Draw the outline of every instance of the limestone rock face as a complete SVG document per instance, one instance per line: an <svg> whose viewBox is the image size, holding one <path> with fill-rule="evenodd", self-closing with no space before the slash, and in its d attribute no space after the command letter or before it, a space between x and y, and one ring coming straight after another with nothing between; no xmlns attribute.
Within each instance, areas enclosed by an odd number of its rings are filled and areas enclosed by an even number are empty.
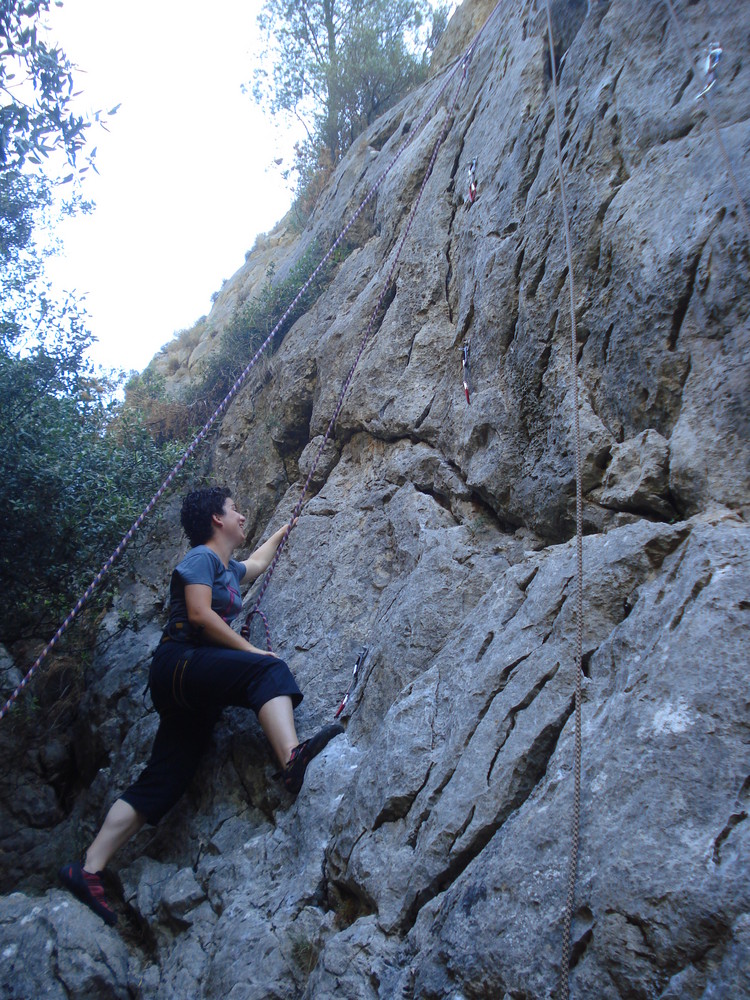
<svg viewBox="0 0 750 1000"><path fill-rule="evenodd" d="M108 806L144 765L158 721L143 690L149 658L159 636L169 572L181 553L175 499L132 554L87 670L88 690L68 733L53 730L43 750L21 761L0 724L4 761L0 946L6 995L167 998L537 999L557 997L573 806L575 647L574 453L567 270L556 162L544 4L503 4L494 12L470 66L453 121L335 430L313 475L311 495L265 598L274 642L306 693L296 719L302 738L334 715L363 647L369 651L343 716L346 729L312 764L296 801L273 780L275 764L255 718L236 709L225 713L192 787L159 828L143 832L117 856L108 889L121 917L117 930L107 928L53 884L56 868L88 843ZM572 217L585 526L581 841L572 928L571 997L700 1000L750 995L750 766L746 637L750 594L747 414L750 244L710 128L664 4L554 1L553 10L566 174ZM229 408L199 471L232 487L248 519L248 545L255 545L291 516L384 283L453 95L450 89L361 216L328 289L299 320ZM361 135L333 176L305 232L295 240L280 227L225 287L207 323L204 352L269 265L283 279L314 241L330 241L411 133L458 55L495 5L465 0L450 27L430 80ZM721 2L677 8L695 52L717 37L726 48L712 102L741 189L750 202L750 5ZM171 360L175 390L197 371L196 346ZM470 405L463 395L460 347L469 341ZM467 204L467 170L477 160L478 200ZM4 685L18 675L2 660Z"/></svg>

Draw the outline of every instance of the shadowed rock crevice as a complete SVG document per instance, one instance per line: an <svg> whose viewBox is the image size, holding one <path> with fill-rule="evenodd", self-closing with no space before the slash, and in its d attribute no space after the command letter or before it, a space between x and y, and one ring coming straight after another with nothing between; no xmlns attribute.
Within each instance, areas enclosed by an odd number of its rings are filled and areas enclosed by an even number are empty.
<svg viewBox="0 0 750 1000"><path fill-rule="evenodd" d="M513 706L504 721L508 724L504 736L497 749L491 761L487 776L487 784L490 785L494 769L502 750L514 729L519 713L527 709L541 692L549 681L553 679L559 670L560 664L556 662L551 670L543 676L541 680L532 688L519 704Z"/></svg>
<svg viewBox="0 0 750 1000"><path fill-rule="evenodd" d="M430 765L422 783L415 791L407 795L392 797L388 799L373 823L372 832L376 831L379 827L386 823L392 823L407 816L414 802L429 780L433 765Z"/></svg>

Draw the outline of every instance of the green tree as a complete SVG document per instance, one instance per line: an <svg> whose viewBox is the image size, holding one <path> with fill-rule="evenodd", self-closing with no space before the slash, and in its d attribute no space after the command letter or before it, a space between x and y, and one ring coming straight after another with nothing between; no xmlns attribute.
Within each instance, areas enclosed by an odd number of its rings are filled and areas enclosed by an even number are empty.
<svg viewBox="0 0 750 1000"><path fill-rule="evenodd" d="M7 642L49 631L88 581L109 548L119 539L172 461L177 446L155 443L138 410L127 409L114 400L121 378L96 371L87 354L92 341L82 304L72 295L54 296L43 278L45 258L55 248L48 232L57 211L69 212L88 207L78 192L59 209L53 208L55 188L91 167L95 151L86 152L87 130L92 123L73 113L74 69L61 50L44 42L41 24L50 0L0 0L0 440L0 578L4 595L0 610L0 641Z"/></svg>
<svg viewBox="0 0 750 1000"><path fill-rule="evenodd" d="M55 335L47 323L47 340L22 354L0 344L0 512L0 576L4 596L0 608L0 640L5 643L51 631L133 520L179 453L179 444L157 445L138 411L124 407L112 398L119 380L95 372L86 355L91 338L85 329L85 320L73 300L58 305L55 321L59 323Z"/></svg>
<svg viewBox="0 0 750 1000"><path fill-rule="evenodd" d="M258 21L267 38L270 66L262 65L254 72L253 89L254 97L272 113L295 117L305 127L307 139L298 146L298 168L302 188L321 164L335 165L362 130L425 76L431 53L446 22L447 5L436 9L426 0L266 0Z"/></svg>
<svg viewBox="0 0 750 1000"><path fill-rule="evenodd" d="M61 49L45 40L42 20L51 8L51 0L0 0L0 335L5 343L44 335L45 320L56 310L46 286L42 283L44 260L55 248L48 235L56 212L70 213L91 208L77 190L64 201L53 197L56 188L93 169L97 149L85 150L89 130L95 122L105 123L100 111L88 119L74 112L75 92L74 67ZM46 230L42 247L36 239L36 233Z"/></svg>
<svg viewBox="0 0 750 1000"><path fill-rule="evenodd" d="M45 41L41 29L43 15L50 11L50 0L0 0L0 170L18 170L30 163L38 166L54 152L61 152L68 164L74 168L86 141L86 131L92 123L74 112L74 68L63 51ZM91 152L87 166L93 161ZM57 0L55 6L63 5Z"/></svg>

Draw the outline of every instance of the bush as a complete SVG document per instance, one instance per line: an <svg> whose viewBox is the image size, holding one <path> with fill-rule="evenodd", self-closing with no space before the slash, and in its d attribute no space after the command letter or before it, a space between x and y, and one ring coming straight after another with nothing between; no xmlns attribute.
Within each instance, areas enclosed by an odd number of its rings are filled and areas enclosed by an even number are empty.
<svg viewBox="0 0 750 1000"><path fill-rule="evenodd" d="M0 640L5 644L53 630L150 497L179 454L180 445L156 443L139 412L112 400L119 380L93 371L84 354L91 340L87 334L76 329L25 351L0 343L0 433L4 442L0 457L0 573L4 599L0 608Z"/></svg>
<svg viewBox="0 0 750 1000"><path fill-rule="evenodd" d="M186 400L195 414L205 415L211 412L224 397L260 346L266 339L300 289L313 273L323 255L317 240L311 244L284 281L274 282L273 264L268 268L265 284L259 295L239 308L221 335L217 349L205 356L200 365L200 377L186 395ZM310 309L330 283L337 268L351 250L351 246L342 246L335 252L287 318L275 337L272 346L275 350L298 318Z"/></svg>
<svg viewBox="0 0 750 1000"><path fill-rule="evenodd" d="M110 432L122 437L127 435L130 424L134 421L144 428L157 446L166 446L172 443L188 440L193 437L196 426L196 418L192 408L183 402L169 397L166 392L166 376L157 373L150 364L142 373L131 376L125 387L125 403L110 426ZM168 365L173 372L180 366L174 357Z"/></svg>

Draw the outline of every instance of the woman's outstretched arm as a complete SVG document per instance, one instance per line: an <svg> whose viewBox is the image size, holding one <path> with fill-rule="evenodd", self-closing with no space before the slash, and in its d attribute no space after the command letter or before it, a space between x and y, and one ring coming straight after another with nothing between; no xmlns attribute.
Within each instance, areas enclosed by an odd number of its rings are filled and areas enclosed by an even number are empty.
<svg viewBox="0 0 750 1000"><path fill-rule="evenodd" d="M289 527L286 523L282 528L278 529L268 540L256 549L248 559L244 560L246 571L245 581L251 582L264 573L270 564L284 535ZM298 522L295 518L293 525Z"/></svg>

